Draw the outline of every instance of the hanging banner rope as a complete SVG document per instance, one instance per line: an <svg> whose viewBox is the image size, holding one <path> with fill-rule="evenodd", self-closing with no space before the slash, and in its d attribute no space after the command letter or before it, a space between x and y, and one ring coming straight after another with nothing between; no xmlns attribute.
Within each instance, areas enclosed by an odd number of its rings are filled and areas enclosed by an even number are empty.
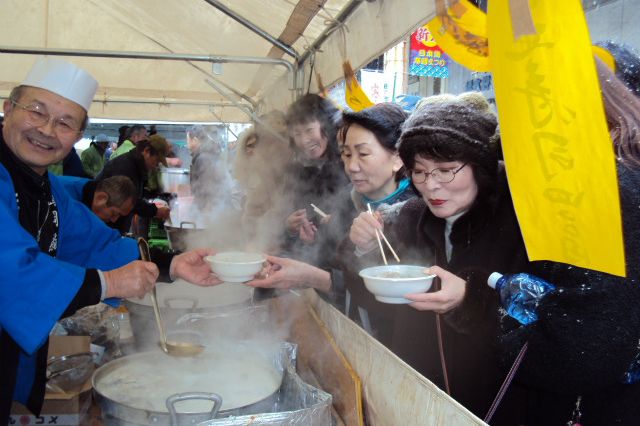
<svg viewBox="0 0 640 426"><path fill-rule="evenodd" d="M618 275L625 276L625 264L615 158L605 118L585 17L579 0L535 0L490 1L487 26L491 43L491 59L504 155L511 192L530 260L553 260ZM512 14L509 6L516 1L529 8L534 30L519 28L526 13Z"/></svg>
<svg viewBox="0 0 640 426"><path fill-rule="evenodd" d="M472 70L484 72L490 71L486 15L479 9L466 0L448 0L448 5L446 0L436 0L436 17L426 24L438 45L457 62Z"/></svg>
<svg viewBox="0 0 640 426"><path fill-rule="evenodd" d="M356 78L355 74L349 61L347 59L343 64L343 68L345 79L345 98L346 102L352 110L356 112L374 105L374 104L363 90Z"/></svg>

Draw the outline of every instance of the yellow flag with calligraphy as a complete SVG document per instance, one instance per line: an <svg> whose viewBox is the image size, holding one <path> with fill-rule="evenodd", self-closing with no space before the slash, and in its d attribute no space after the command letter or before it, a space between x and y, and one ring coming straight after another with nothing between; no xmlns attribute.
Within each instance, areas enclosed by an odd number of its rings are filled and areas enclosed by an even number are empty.
<svg viewBox="0 0 640 426"><path fill-rule="evenodd" d="M487 32L487 17L481 10L466 0L436 0L436 17L426 24L440 47L457 62L472 70L484 72L490 71L490 65Z"/></svg>
<svg viewBox="0 0 640 426"><path fill-rule="evenodd" d="M345 77L345 98L346 102L352 110L356 112L374 105L374 104L368 97L357 80L355 74L349 61L343 62L343 69Z"/></svg>
<svg viewBox="0 0 640 426"><path fill-rule="evenodd" d="M579 0L510 0L489 2L488 23L492 66L503 148L509 183L530 260L553 260L622 276L626 274L615 158L605 118L586 21Z"/></svg>

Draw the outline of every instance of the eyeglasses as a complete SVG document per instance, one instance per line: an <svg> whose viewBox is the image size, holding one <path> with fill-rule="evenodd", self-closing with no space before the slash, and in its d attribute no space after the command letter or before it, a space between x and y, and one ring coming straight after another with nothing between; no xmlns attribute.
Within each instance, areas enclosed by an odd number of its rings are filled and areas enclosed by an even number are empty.
<svg viewBox="0 0 640 426"><path fill-rule="evenodd" d="M456 170L441 168L436 168L429 172L418 170L407 170L407 176L411 179L414 184L421 184L426 182L429 177L433 178L436 182L443 183L449 183L453 181L457 173L461 171L468 163L465 163Z"/></svg>
<svg viewBox="0 0 640 426"><path fill-rule="evenodd" d="M14 100L11 100L12 103L26 112L28 124L38 127L47 125L51 119L53 122L53 128L57 136L65 139L77 136L81 131L81 126L73 119L61 117L53 117L48 113L44 107L37 104L28 105L26 106L19 103Z"/></svg>

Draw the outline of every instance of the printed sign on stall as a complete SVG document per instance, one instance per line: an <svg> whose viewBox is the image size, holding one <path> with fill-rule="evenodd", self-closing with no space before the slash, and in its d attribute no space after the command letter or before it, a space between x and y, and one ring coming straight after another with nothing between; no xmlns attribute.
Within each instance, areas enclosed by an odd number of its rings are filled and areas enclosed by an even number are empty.
<svg viewBox="0 0 640 426"><path fill-rule="evenodd" d="M410 47L410 61L409 74L419 76L442 78L448 78L448 57L437 44L426 25L416 30L411 36Z"/></svg>

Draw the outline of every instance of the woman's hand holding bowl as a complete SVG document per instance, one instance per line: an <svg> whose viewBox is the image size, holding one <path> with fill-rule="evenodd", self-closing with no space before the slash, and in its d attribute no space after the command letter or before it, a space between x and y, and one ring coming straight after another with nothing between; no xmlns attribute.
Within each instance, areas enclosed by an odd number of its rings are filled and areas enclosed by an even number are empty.
<svg viewBox="0 0 640 426"><path fill-rule="evenodd" d="M441 284L441 288L439 291L427 293L410 294L404 295L405 298L414 301L409 306L421 311L428 310L443 314L453 309L462 303L466 293L466 281L438 266L433 266L425 270L425 274L435 274L440 278Z"/></svg>

